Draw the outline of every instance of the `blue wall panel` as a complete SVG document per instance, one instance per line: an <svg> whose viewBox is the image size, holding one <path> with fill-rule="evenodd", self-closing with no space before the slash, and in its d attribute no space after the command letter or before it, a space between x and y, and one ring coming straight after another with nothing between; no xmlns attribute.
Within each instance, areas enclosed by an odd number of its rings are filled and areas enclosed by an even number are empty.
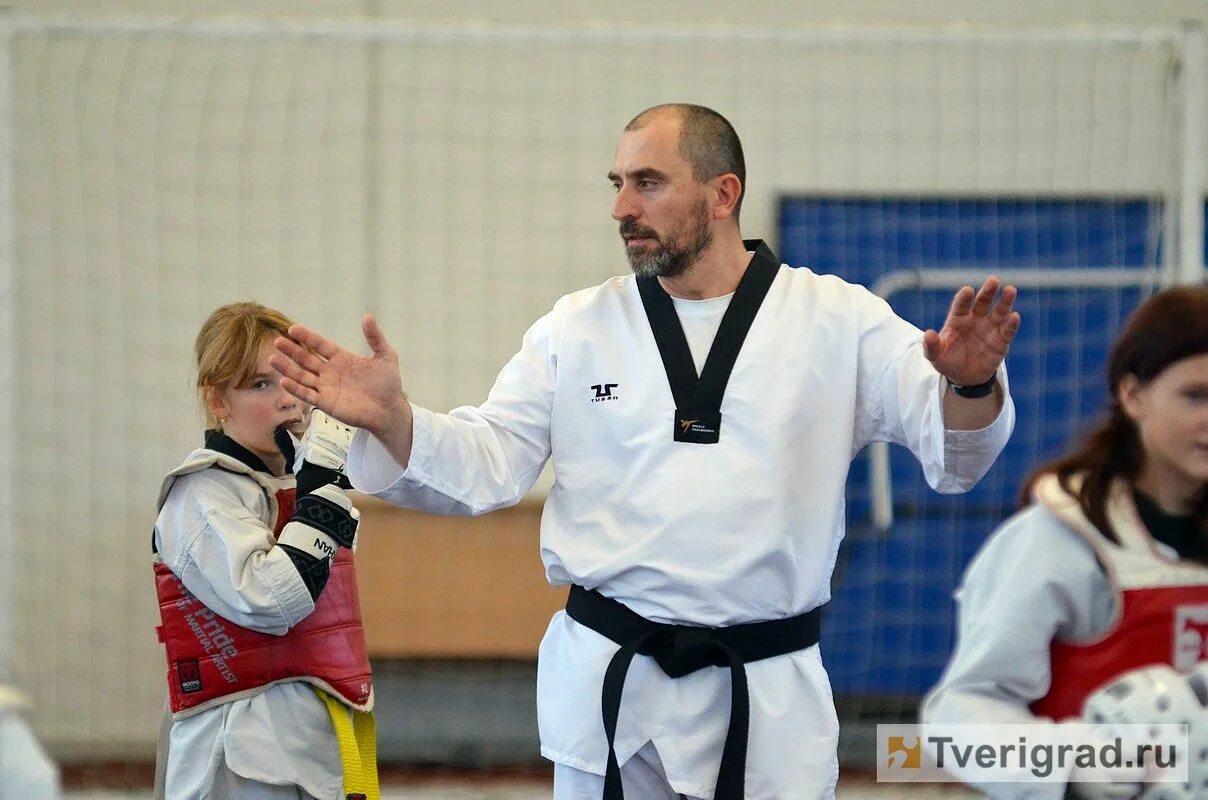
<svg viewBox="0 0 1208 800"><path fill-rule="evenodd" d="M823 654L837 694L920 695L936 681L951 651L953 615L951 594L965 565L994 526L1014 510L1021 482L1036 464L1062 451L1104 404L1102 372L1108 346L1119 322L1141 299L1141 290L1031 289L1022 291L1018 306L1025 322L1007 360L1018 416L1015 434L999 462L973 491L963 496L941 496L929 490L912 455L895 446L891 458L897 524L887 535L868 528L868 456L862 453L853 464L848 487L849 532L833 582L833 597L824 623ZM1006 268L1081 270L1147 266L1158 262L1158 206L1146 199L1074 198L884 198L786 197L779 202L777 251L782 261L870 286L889 272L928 268L973 268L989 273ZM922 328L942 326L953 290L903 292L890 299L898 314Z"/></svg>

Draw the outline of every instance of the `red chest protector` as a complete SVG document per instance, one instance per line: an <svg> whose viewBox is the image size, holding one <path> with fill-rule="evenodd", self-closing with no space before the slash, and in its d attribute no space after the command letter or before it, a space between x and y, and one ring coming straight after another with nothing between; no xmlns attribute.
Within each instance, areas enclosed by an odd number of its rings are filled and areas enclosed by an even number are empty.
<svg viewBox="0 0 1208 800"><path fill-rule="evenodd" d="M272 684L287 681L303 681L315 685L354 709L365 711L372 710L373 698L370 667L367 655L352 552L341 547L331 567L329 580L317 599L314 611L281 637L244 628L212 612L188 591L178 577L158 557L154 565L157 596L162 623L156 630L167 651L170 709L178 718L230 700L257 693ZM274 535L279 535L295 506L295 489L276 490ZM161 506L175 477L195 470L183 467L170 475L161 496Z"/></svg>
<svg viewBox="0 0 1208 800"><path fill-rule="evenodd" d="M1116 617L1104 633L1087 642L1053 642L1051 650L1051 687L1048 694L1030 705L1035 715L1059 719L1080 716L1085 699L1094 691L1125 672L1156 664L1166 664L1181 672L1189 672L1198 662L1208 659L1208 567L1192 561L1170 559L1159 552L1140 519L1128 487L1122 484L1114 488L1106 509L1120 543L1109 542L1084 515L1076 500L1067 494L1052 475L1037 483L1036 498L1092 544L1116 596Z"/></svg>

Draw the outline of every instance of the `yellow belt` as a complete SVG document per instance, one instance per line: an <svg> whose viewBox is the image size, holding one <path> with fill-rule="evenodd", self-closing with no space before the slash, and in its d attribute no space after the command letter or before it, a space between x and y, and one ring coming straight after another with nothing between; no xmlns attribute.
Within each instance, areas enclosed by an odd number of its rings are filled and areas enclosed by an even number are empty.
<svg viewBox="0 0 1208 800"><path fill-rule="evenodd" d="M316 688L315 692L325 704L331 718L338 743L343 771L343 783L345 800L380 800L380 791L377 767L375 719L372 712L362 712L348 707L329 694Z"/></svg>

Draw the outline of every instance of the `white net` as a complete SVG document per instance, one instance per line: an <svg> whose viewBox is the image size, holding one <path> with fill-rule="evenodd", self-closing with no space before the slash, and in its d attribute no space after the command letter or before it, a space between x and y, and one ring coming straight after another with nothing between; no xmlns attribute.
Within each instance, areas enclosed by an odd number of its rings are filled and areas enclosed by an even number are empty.
<svg viewBox="0 0 1208 800"><path fill-rule="evenodd" d="M526 328L560 295L626 269L610 212L612 191L605 178L618 131L640 109L669 99L702 103L725 113L743 137L750 171L743 230L783 246L798 260L871 284L890 269L942 266L1084 270L1156 265L1178 106L1169 88L1179 37L1167 32L751 31L736 27L661 28L213 23L21 19L7 53L12 87L14 277L6 343L12 415L4 421L19 468L7 475L13 525L0 538L11 555L0 567L10 606L0 610L0 633L10 628L17 680L36 698L38 731L65 757L143 756L153 741L164 691L148 560L153 503L161 477L200 437L190 382L191 342L204 316L219 303L254 297L353 345L363 311L375 311L400 352L410 394L434 409L480 400ZM839 577L826 655L840 665L836 685L866 711L872 696L891 696L901 710L942 660L950 593L964 558L1004 508L1017 472L1066 437L1086 412L1083 353L1103 345L1128 301L1127 289L1110 289L1101 316L1084 317L1087 296L1054 290L1024 296L1025 324L1035 333L1012 377L1021 407L1018 460L989 479L974 513L935 499L903 472L894 497L928 525L925 539L858 537ZM1142 205L1077 223L1077 209L1124 198ZM938 325L944 310L929 294L904 312ZM867 493L855 485L852 528L867 521ZM490 715L492 709L470 699L465 712ZM1069 402L1042 400L1056 383ZM872 641L893 660L874 660Z"/></svg>

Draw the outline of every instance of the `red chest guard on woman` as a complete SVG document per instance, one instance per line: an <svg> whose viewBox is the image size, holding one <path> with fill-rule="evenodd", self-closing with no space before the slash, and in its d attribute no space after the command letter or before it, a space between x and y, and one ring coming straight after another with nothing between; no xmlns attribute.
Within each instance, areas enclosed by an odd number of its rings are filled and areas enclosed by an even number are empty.
<svg viewBox="0 0 1208 800"><path fill-rule="evenodd" d="M246 629L216 614L193 596L174 573L157 557L154 566L157 597L162 624L156 629L167 653L170 707L177 719L243 695L254 695L273 683L299 680L317 686L349 706L362 711L372 710L373 691L360 610L353 555L347 548L340 548L331 566L328 582L316 601L314 611L283 635L277 636ZM277 490L274 535L278 535L295 509L295 489ZM161 505L174 478L210 464L188 464L171 474L161 495Z"/></svg>
<svg viewBox="0 0 1208 800"><path fill-rule="evenodd" d="M1054 477L1048 476L1037 485L1035 497L1092 544L1117 598L1115 620L1101 636L1086 642L1053 642L1051 649L1051 687L1048 694L1030 705L1034 715L1059 719L1080 716L1085 699L1097 689L1125 672L1155 664L1167 664L1181 672L1189 672L1197 663L1208 658L1208 567L1192 561L1170 559L1160 553L1141 521L1128 488L1122 484L1114 488L1106 509L1120 543L1109 542L1084 515L1076 500L1062 490Z"/></svg>

